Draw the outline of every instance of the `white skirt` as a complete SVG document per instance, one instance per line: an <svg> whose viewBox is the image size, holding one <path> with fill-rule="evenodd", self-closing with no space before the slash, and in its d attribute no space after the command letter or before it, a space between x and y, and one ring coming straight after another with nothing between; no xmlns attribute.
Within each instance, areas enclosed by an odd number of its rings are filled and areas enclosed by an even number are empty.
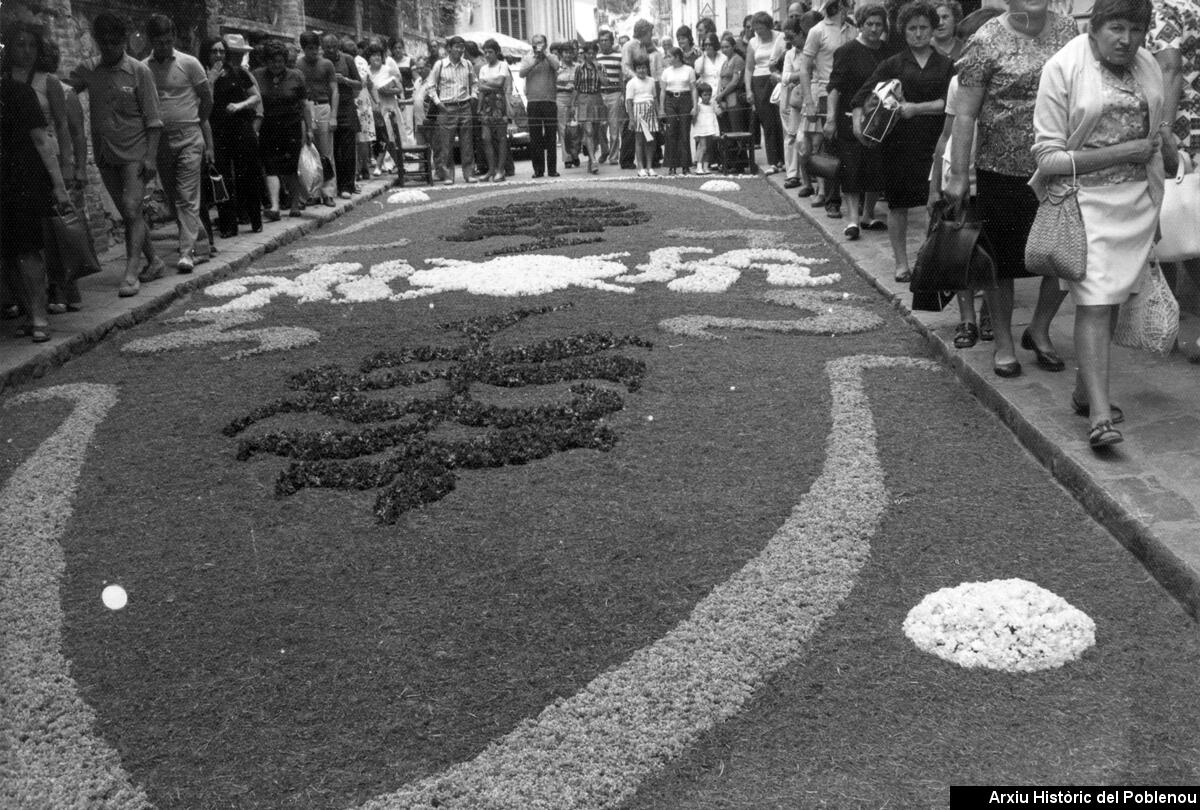
<svg viewBox="0 0 1200 810"><path fill-rule="evenodd" d="M1077 196L1087 238L1087 267L1085 280L1078 282L1060 282L1061 289L1069 289L1077 305L1118 305L1139 292L1148 273L1148 262L1157 225L1159 210L1150 197L1146 181L1133 181L1120 184L1080 188Z"/></svg>

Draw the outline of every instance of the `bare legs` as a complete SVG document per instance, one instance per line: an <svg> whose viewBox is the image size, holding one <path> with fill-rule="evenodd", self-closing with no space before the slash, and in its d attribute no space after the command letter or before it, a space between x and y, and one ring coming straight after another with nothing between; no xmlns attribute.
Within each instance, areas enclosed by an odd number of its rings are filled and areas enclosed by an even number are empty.
<svg viewBox="0 0 1200 810"><path fill-rule="evenodd" d="M905 282L912 278L908 260L906 241L908 217L908 208L889 208L889 239L894 259L894 279L899 282Z"/></svg>
<svg viewBox="0 0 1200 810"><path fill-rule="evenodd" d="M986 291L985 295L995 335L995 363L1006 364L1016 362L1015 347L1012 333L1013 279L1000 279L996 289ZM1048 277L1042 277L1038 298L1029 327L1030 335L1043 350L1053 349L1049 334L1050 325L1067 293L1059 289L1058 279Z"/></svg>
<svg viewBox="0 0 1200 810"><path fill-rule="evenodd" d="M142 205L145 188L140 163L128 163L115 167L102 167L101 172L102 180L110 196L118 208L124 226L126 249L126 265L123 282L127 286L137 285L138 281L140 257L144 256L148 264L154 266L158 261L150 240L150 233L142 212Z"/></svg>
<svg viewBox="0 0 1200 810"><path fill-rule="evenodd" d="M1092 427L1112 419L1111 406L1109 398L1109 373L1112 335L1115 328L1119 308L1114 305L1078 305L1075 314L1074 338L1078 364L1074 396L1077 402L1088 402L1090 423Z"/></svg>

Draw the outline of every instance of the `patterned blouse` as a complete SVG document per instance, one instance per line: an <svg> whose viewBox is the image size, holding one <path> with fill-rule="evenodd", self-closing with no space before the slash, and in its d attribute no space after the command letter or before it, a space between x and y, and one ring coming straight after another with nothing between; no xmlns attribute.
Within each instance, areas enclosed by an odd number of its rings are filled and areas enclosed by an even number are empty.
<svg viewBox="0 0 1200 810"><path fill-rule="evenodd" d="M1147 41L1147 47L1153 54L1170 49L1179 49L1182 64L1183 88L1172 130L1184 149L1194 154L1200 153L1200 8L1194 0L1154 0L1154 20Z"/></svg>
<svg viewBox="0 0 1200 810"><path fill-rule="evenodd" d="M1071 20L1050 12L1045 27L1037 37L1030 38L1013 31L1001 16L988 21L969 40L956 66L961 87L984 87L985 94L978 118L977 168L1016 177L1030 177L1036 169L1036 162L1031 152L1034 132L1033 115L1041 72L1047 60L1078 35L1077 25Z"/></svg>
<svg viewBox="0 0 1200 810"><path fill-rule="evenodd" d="M1149 128L1147 99L1131 71L1119 76L1101 65L1100 71L1102 83L1103 112L1094 129L1083 144L1083 149L1097 149L1133 140L1147 137ZM1077 177L1080 185L1091 187L1146 180L1146 167L1144 163L1121 163Z"/></svg>

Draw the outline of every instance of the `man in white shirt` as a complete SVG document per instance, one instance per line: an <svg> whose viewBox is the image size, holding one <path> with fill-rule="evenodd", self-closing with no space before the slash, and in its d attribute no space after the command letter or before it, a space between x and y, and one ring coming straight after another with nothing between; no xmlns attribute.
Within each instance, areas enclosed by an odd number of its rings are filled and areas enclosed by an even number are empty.
<svg viewBox="0 0 1200 810"><path fill-rule="evenodd" d="M429 77L428 95L438 110L437 130L446 178L442 181L446 186L454 183L453 139L456 133L459 140L464 179L468 183L478 182L472 175L474 164L472 129L477 88L474 68L463 56L465 52L465 40L457 35L447 39L446 47L449 55L434 66Z"/></svg>
<svg viewBox="0 0 1200 810"><path fill-rule="evenodd" d="M851 9L847 0L827 0L824 7L825 19L812 27L807 36L800 65L800 88L803 100L801 131L803 136L799 144L801 162L805 156L820 151L827 110L828 82L832 69L834 52L844 44L858 36L858 30L848 18L848 13ZM818 193L813 202L814 207L826 206L827 215L833 218L840 217L840 194L836 184L828 184L821 178Z"/></svg>
<svg viewBox="0 0 1200 810"><path fill-rule="evenodd" d="M208 235L202 222L200 206L202 165L206 157L211 166L215 163L213 142L208 118L212 108L212 95L206 72L196 58L175 49L176 28L171 18L155 13L147 21L145 31L152 48L151 54L143 61L152 73L159 96L159 110L163 123L163 133L159 141L157 166L165 197L176 216L179 234L179 258L176 266L180 273L191 273L196 263L195 243L202 237L208 242ZM153 273L148 273L141 280L151 280Z"/></svg>

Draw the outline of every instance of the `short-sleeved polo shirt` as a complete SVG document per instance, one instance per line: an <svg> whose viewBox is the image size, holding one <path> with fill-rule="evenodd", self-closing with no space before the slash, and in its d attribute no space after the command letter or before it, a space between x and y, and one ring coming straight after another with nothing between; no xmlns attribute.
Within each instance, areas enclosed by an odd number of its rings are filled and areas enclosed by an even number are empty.
<svg viewBox="0 0 1200 810"><path fill-rule="evenodd" d="M146 65L125 54L114 66L103 65L99 58L89 61L78 74L89 96L90 115L97 166L115 166L142 161L146 158L148 129L161 128L163 124L159 113L158 94L152 73Z"/></svg>
<svg viewBox="0 0 1200 810"><path fill-rule="evenodd" d="M207 73L197 58L174 49L167 59L159 61L152 54L142 61L152 72L158 95L160 116L165 127L200 123L199 111L200 97L197 89L208 83Z"/></svg>

